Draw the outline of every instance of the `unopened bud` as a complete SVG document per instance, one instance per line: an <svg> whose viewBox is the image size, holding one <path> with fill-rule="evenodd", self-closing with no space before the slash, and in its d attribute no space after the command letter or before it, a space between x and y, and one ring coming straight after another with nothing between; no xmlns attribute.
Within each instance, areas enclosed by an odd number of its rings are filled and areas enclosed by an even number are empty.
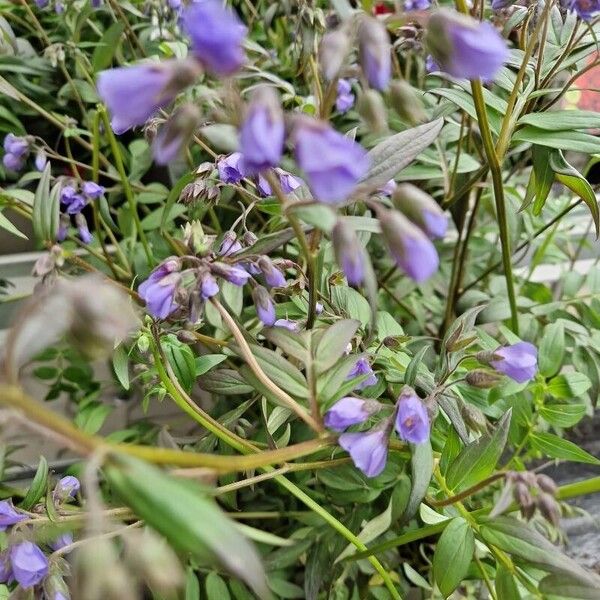
<svg viewBox="0 0 600 600"><path fill-rule="evenodd" d="M536 474L536 482L539 488L543 491L555 497L558 487L552 478L544 474Z"/></svg>
<svg viewBox="0 0 600 600"><path fill-rule="evenodd" d="M461 407L461 414L466 424L472 429L482 433L487 431L487 421L484 414L476 407L470 404L463 404Z"/></svg>
<svg viewBox="0 0 600 600"><path fill-rule="evenodd" d="M285 287L287 284L285 277L281 270L276 267L268 256L264 255L258 259L257 264L258 267L262 273L266 282L269 287Z"/></svg>
<svg viewBox="0 0 600 600"><path fill-rule="evenodd" d="M379 93L375 90L368 90L360 96L358 107L358 112L370 130L376 133L381 133L387 131L387 113L385 105Z"/></svg>
<svg viewBox="0 0 600 600"><path fill-rule="evenodd" d="M208 239L204 232L200 221L195 220L185 224L183 235L183 239L186 246L195 254L202 257L208 253L212 244L212 240Z"/></svg>
<svg viewBox="0 0 600 600"><path fill-rule="evenodd" d="M482 389L487 389L495 387L503 379L493 372L481 370L469 371L465 377L465 381L471 386Z"/></svg>
<svg viewBox="0 0 600 600"><path fill-rule="evenodd" d="M409 338L406 336L386 336L382 342L385 347L392 349L400 349L404 342L408 341Z"/></svg>
<svg viewBox="0 0 600 600"><path fill-rule="evenodd" d="M196 343L197 339L194 333L190 331L186 330L180 330L177 334L177 339L181 342L185 344L191 344Z"/></svg>
<svg viewBox="0 0 600 600"><path fill-rule="evenodd" d="M323 74L327 81L332 81L337 77L350 50L350 39L345 28L340 28L326 34L322 39L319 49L319 59Z"/></svg>
<svg viewBox="0 0 600 600"><path fill-rule="evenodd" d="M254 288L252 292L252 296L255 306L258 318L265 325L269 327L273 326L276 320L275 306L269 293L264 287L259 285Z"/></svg>
<svg viewBox="0 0 600 600"><path fill-rule="evenodd" d="M396 188L392 196L393 204L402 212L414 223L419 227L432 239L439 239L445 236L448 224L448 217L435 200L428 194L419 188L409 183L401 183Z"/></svg>
<svg viewBox="0 0 600 600"><path fill-rule="evenodd" d="M370 86L375 89L382 91L387 87L391 77L391 45L389 35L385 26L378 19L371 17L364 17L361 21L359 27L359 50L360 64Z"/></svg>
<svg viewBox="0 0 600 600"><path fill-rule="evenodd" d="M201 117L199 109L193 104L189 103L185 103L174 111L170 118L162 126L158 131L152 144L152 149L155 160L159 165L165 165L174 160L188 143L197 127Z"/></svg>
<svg viewBox="0 0 600 600"><path fill-rule="evenodd" d="M527 509L535 503L527 485L522 482L516 482L513 489L513 496L516 503L522 508Z"/></svg>
<svg viewBox="0 0 600 600"><path fill-rule="evenodd" d="M245 246L249 247L254 245L258 240L258 238L254 233L250 231L246 231L242 236L242 240Z"/></svg>
<svg viewBox="0 0 600 600"><path fill-rule="evenodd" d="M540 492L536 499L537 506L544 518L555 526L558 526L560 519L560 507L552 495L545 492Z"/></svg>
<svg viewBox="0 0 600 600"><path fill-rule="evenodd" d="M364 250L353 228L341 219L336 222L332 231L332 239L336 260L343 271L350 285L357 286L363 282L365 273L365 257Z"/></svg>
<svg viewBox="0 0 600 600"><path fill-rule="evenodd" d="M402 119L411 125L416 125L426 121L427 117L421 97L407 81L403 80L394 80L390 85L390 97L393 108Z"/></svg>

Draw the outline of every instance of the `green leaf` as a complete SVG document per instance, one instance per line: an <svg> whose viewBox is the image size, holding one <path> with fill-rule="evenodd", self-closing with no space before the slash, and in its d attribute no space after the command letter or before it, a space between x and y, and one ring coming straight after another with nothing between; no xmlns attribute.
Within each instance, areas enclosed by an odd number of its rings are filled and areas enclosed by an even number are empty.
<svg viewBox="0 0 600 600"><path fill-rule="evenodd" d="M562 321L558 321L547 326L544 331L539 349L539 372L545 377L549 377L555 374L559 371L562 364L565 346L564 327Z"/></svg>
<svg viewBox="0 0 600 600"><path fill-rule="evenodd" d="M447 525L439 539L433 558L433 572L436 583L442 594L446 598L457 588L466 575L472 559L475 545L474 536L470 526L462 517L456 517Z"/></svg>
<svg viewBox="0 0 600 600"><path fill-rule="evenodd" d="M24 510L29 510L33 508L46 493L48 482L48 465L46 459L41 455L36 473L26 495L21 502L19 506Z"/></svg>
<svg viewBox="0 0 600 600"><path fill-rule="evenodd" d="M130 385L128 364L129 360L128 353L121 343L114 351L112 359L114 372L120 384L125 390L129 390Z"/></svg>
<svg viewBox="0 0 600 600"><path fill-rule="evenodd" d="M40 177L35 193L32 214L32 222L34 234L37 240L43 242L50 241L47 236L48 232L48 221L47 212L50 194L50 187L51 165L50 161L48 161Z"/></svg>
<svg viewBox="0 0 600 600"><path fill-rule="evenodd" d="M498 599L507 600L521 600L521 596L519 592L517 583L514 576L502 565L498 563L495 580L495 588Z"/></svg>
<svg viewBox="0 0 600 600"><path fill-rule="evenodd" d="M589 581L571 577L567 574L561 573L553 573L542 579L539 585L539 591L543 593L545 597L580 600L597 600L599 594L600 582L596 576L590 573Z"/></svg>
<svg viewBox="0 0 600 600"><path fill-rule="evenodd" d="M556 110L558 111L536 112L527 114L519 118L518 125L528 125L550 131L586 130L600 128L600 113L591 111L573 110Z"/></svg>
<svg viewBox="0 0 600 600"><path fill-rule="evenodd" d="M586 405L582 403L573 404L555 403L549 403L539 409L539 413L546 422L556 427L566 428L571 427L580 421L586 413Z"/></svg>
<svg viewBox="0 0 600 600"><path fill-rule="evenodd" d="M352 319L343 319L328 327L320 338L315 350L315 361L318 373L322 373L332 367L345 353L349 344L354 336L360 325L359 321Z"/></svg>
<svg viewBox="0 0 600 600"><path fill-rule="evenodd" d="M570 150L576 152L582 152L592 154L600 153L600 139L590 134L574 131L548 131L530 126L525 126L514 134L512 139L513 143L524 142L528 142L562 150Z"/></svg>
<svg viewBox="0 0 600 600"><path fill-rule="evenodd" d="M192 568L188 568L186 574L185 596L185 600L198 600L200 597L200 585L197 577Z"/></svg>
<svg viewBox="0 0 600 600"><path fill-rule="evenodd" d="M430 441L421 444L411 445L412 450L411 461L411 488L407 504L402 516L401 521L406 522L413 517L425 495L429 486L433 472L433 455Z"/></svg>
<svg viewBox="0 0 600 600"><path fill-rule="evenodd" d="M97 433L101 428L109 414L112 412L112 407L102 403L94 401L95 402L90 402L80 409L74 420L75 423L80 430L90 435Z"/></svg>
<svg viewBox="0 0 600 600"><path fill-rule="evenodd" d="M511 410L508 410L499 422L492 434L485 434L464 448L449 466L447 476L447 484L452 489L459 487L468 487L488 477L493 471L504 449L506 443L511 417Z"/></svg>
<svg viewBox="0 0 600 600"><path fill-rule="evenodd" d="M231 596L225 582L216 572L212 572L207 575L205 585L207 600L230 600Z"/></svg>
<svg viewBox="0 0 600 600"><path fill-rule="evenodd" d="M553 458L598 465L600 465L600 460L599 460L572 442L550 433L538 432L530 434L530 440L533 447L538 450L544 455Z"/></svg>
<svg viewBox="0 0 600 600"><path fill-rule="evenodd" d="M359 320L363 326L367 326L371 319L371 308L367 299L356 290L346 286L341 285L333 287L332 292L333 301L348 317Z"/></svg>
<svg viewBox="0 0 600 600"><path fill-rule="evenodd" d="M589 378L582 373L572 372L568 372L556 376L549 381L546 389L547 393L557 398L580 398L591 386L591 382Z"/></svg>
<svg viewBox="0 0 600 600"><path fill-rule="evenodd" d="M412 357L406 369L404 378L405 384L412 387L415 383L419 368L422 362L425 355L430 348L429 345L425 345Z"/></svg>
<svg viewBox="0 0 600 600"><path fill-rule="evenodd" d="M177 379L185 390L189 392L192 388L195 381L195 369L196 371L195 359L192 350L185 344L179 341L174 335L170 334L161 341L164 353Z"/></svg>
<svg viewBox="0 0 600 600"><path fill-rule="evenodd" d="M376 189L381 187L407 166L424 150L437 139L443 125L443 119L436 120L404 131L387 138L372 149L368 154L371 167L358 188Z"/></svg>
<svg viewBox="0 0 600 600"><path fill-rule="evenodd" d="M0 228L5 230L14 235L23 239L28 239L26 235L21 232L1 211L0 214Z"/></svg>
<svg viewBox="0 0 600 600"><path fill-rule="evenodd" d="M125 28L125 24L121 21L116 21L105 31L100 41L94 50L92 60L93 72L96 73L109 67L117 50Z"/></svg>
<svg viewBox="0 0 600 600"><path fill-rule="evenodd" d="M535 200L533 206L533 215L540 215L554 181L554 174L549 162L549 158L551 151L547 148L543 146L534 145L532 151L534 179L535 185Z"/></svg>
<svg viewBox="0 0 600 600"><path fill-rule="evenodd" d="M244 378L236 370L230 369L218 369L209 372L199 379L198 383L201 388L212 393L224 395L238 395L247 394L253 392L254 388L246 382Z"/></svg>
<svg viewBox="0 0 600 600"><path fill-rule="evenodd" d="M301 334L279 327L273 328L266 328L261 331L265 338L277 346L285 353L305 363L308 356L308 351L305 338Z"/></svg>
<svg viewBox="0 0 600 600"><path fill-rule="evenodd" d="M322 204L313 204L309 205L304 205L296 206L292 205L292 212L305 223L313 226L325 232L329 233L334 227L336 220L336 213L329 206Z"/></svg>
<svg viewBox="0 0 600 600"><path fill-rule="evenodd" d="M195 376L198 377L205 374L214 367L222 362L227 359L227 356L223 354L209 354L195 358Z"/></svg>

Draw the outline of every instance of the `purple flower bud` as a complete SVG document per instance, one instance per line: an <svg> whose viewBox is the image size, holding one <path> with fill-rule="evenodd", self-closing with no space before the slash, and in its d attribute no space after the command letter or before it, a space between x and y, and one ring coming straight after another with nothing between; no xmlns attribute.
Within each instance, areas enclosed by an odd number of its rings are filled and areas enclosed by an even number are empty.
<svg viewBox="0 0 600 600"><path fill-rule="evenodd" d="M76 189L72 186L68 185L61 188L60 194L60 202L64 204L69 205L76 194Z"/></svg>
<svg viewBox="0 0 600 600"><path fill-rule="evenodd" d="M56 501L61 502L76 496L80 489L81 485L79 479L73 476L65 476L58 481L53 492L53 497Z"/></svg>
<svg viewBox="0 0 600 600"><path fill-rule="evenodd" d="M200 290L201 297L205 300L214 296L219 292L219 288L216 279L207 271L205 271L199 276Z"/></svg>
<svg viewBox="0 0 600 600"><path fill-rule="evenodd" d="M211 264L211 269L216 275L237 286L242 286L247 283L251 276L247 271L240 267L223 263L215 262Z"/></svg>
<svg viewBox="0 0 600 600"><path fill-rule="evenodd" d="M367 359L361 356L345 378L348 380L361 376L368 376L363 380L353 389L357 390L361 390L367 387L377 384L378 380Z"/></svg>
<svg viewBox="0 0 600 600"><path fill-rule="evenodd" d="M3 157L3 164L7 170L11 171L16 173L22 169L25 163L24 157L17 156L10 153L6 153Z"/></svg>
<svg viewBox="0 0 600 600"><path fill-rule="evenodd" d="M83 194L87 197L91 199L97 199L104 195L105 191L104 187L94 182L90 181L83 182L82 188Z"/></svg>
<svg viewBox="0 0 600 600"><path fill-rule="evenodd" d="M380 188L377 191L382 194L387 196L391 196L396 189L398 184L397 184L394 179L390 180Z"/></svg>
<svg viewBox="0 0 600 600"><path fill-rule="evenodd" d="M78 215L84 209L88 202L86 198L79 194L75 194L70 197L66 210L67 213L71 215Z"/></svg>
<svg viewBox="0 0 600 600"><path fill-rule="evenodd" d="M230 256L243 249L240 243L236 238L237 238L236 234L232 231L227 231L224 235L219 248L218 254L221 256Z"/></svg>
<svg viewBox="0 0 600 600"><path fill-rule="evenodd" d="M55 552L62 549L73 544L73 534L70 532L64 532L48 544Z"/></svg>
<svg viewBox="0 0 600 600"><path fill-rule="evenodd" d="M309 187L317 200L328 203L336 203L344 201L352 192L361 178L367 173L369 166L369 160L366 152L361 145L331 128L326 123L307 118L299 118L294 133L296 161L305 173Z"/></svg>
<svg viewBox="0 0 600 600"><path fill-rule="evenodd" d="M504 374L519 383L523 383L528 381L536 375L538 369L537 362L537 350L535 346L528 342L519 342L515 344L507 346L502 346L493 351L493 355L498 358L490 361L489 364L496 370Z"/></svg>
<svg viewBox="0 0 600 600"><path fill-rule="evenodd" d="M121 67L103 71L98 74L97 86L99 95L108 107L112 117L111 124L114 133L121 134L134 127L142 125L160 109L170 103L180 91L192 83L198 75L198 65L192 60L168 60L158 63L142 63L127 67Z"/></svg>
<svg viewBox="0 0 600 600"><path fill-rule="evenodd" d="M337 88L336 109L341 113L345 113L354 105L355 99L350 81L346 79L338 79Z"/></svg>
<svg viewBox="0 0 600 600"><path fill-rule="evenodd" d="M257 262L258 266L262 273L267 284L271 287L285 287L287 284L284 274L276 267L268 256L261 256Z"/></svg>
<svg viewBox="0 0 600 600"><path fill-rule="evenodd" d="M47 158L46 154L43 149L39 149L36 155L34 163L37 170L41 172L44 170L47 163Z"/></svg>
<svg viewBox="0 0 600 600"><path fill-rule="evenodd" d="M323 36L319 49L319 61L322 68L324 77L328 81L333 81L339 73L344 62L350 50L351 39L345 29L341 28L330 32Z"/></svg>
<svg viewBox="0 0 600 600"><path fill-rule="evenodd" d="M102 4L102 0L91 0L91 4L92 8L99 8Z"/></svg>
<svg viewBox="0 0 600 600"><path fill-rule="evenodd" d="M492 24L486 21L480 22L472 18L446 9L442 9L433 14L428 23L428 29L425 41L434 59L440 66L442 70L454 77L470 79L481 79L487 81L493 80L498 71L507 60L509 55L508 49L505 41Z"/></svg>
<svg viewBox="0 0 600 600"><path fill-rule="evenodd" d="M25 541L11 547L9 554L12 572L15 580L19 583L22 588L28 589L38 584L46 577L49 567L48 561L46 557L38 546L29 541Z"/></svg>
<svg viewBox="0 0 600 600"><path fill-rule="evenodd" d="M14 508L10 501L4 500L0 502L0 531L5 531L8 527L13 525L23 520L28 519L26 515L19 514Z"/></svg>
<svg viewBox="0 0 600 600"><path fill-rule="evenodd" d="M439 263L439 259L436 249L426 235L403 215L397 211L378 209L378 217L382 230L383 237L397 265L411 278L417 282L423 282L437 271Z"/></svg>
<svg viewBox="0 0 600 600"><path fill-rule="evenodd" d="M406 11L421 11L426 10L430 8L431 4L430 0L404 0L404 7Z"/></svg>
<svg viewBox="0 0 600 600"><path fill-rule="evenodd" d="M240 147L247 172L252 175L268 168L277 166L281 159L285 135L285 130L283 114L277 94L271 87L263 86L254 91L244 122L241 127L240 136Z"/></svg>
<svg viewBox="0 0 600 600"><path fill-rule="evenodd" d="M352 397L344 397L338 401L325 413L324 420L325 426L335 431L341 432L350 426L365 422L369 417L380 409L381 405L376 401L363 399Z"/></svg>
<svg viewBox="0 0 600 600"><path fill-rule="evenodd" d="M597 0L571 0L569 6L569 10L576 13L583 21L589 21L600 12L600 5Z"/></svg>
<svg viewBox="0 0 600 600"><path fill-rule="evenodd" d="M354 465L364 473L368 477L375 477L381 473L385 467L387 459L388 447L388 438L389 434L386 427L377 426L369 431L358 433L343 433L339 438L338 442L341 447L349 453Z"/></svg>
<svg viewBox="0 0 600 600"><path fill-rule="evenodd" d="M166 165L177 158L181 151L186 147L193 135L197 127L201 117L199 109L194 105L190 103L186 103L176 109L169 119L160 128L152 144L152 150L154 158L157 164L162 165Z"/></svg>
<svg viewBox="0 0 600 600"><path fill-rule="evenodd" d="M49 1L50 0L35 0L36 6L41 9L46 7L48 5Z"/></svg>
<svg viewBox="0 0 600 600"><path fill-rule="evenodd" d="M89 244L93 241L93 236L89 230L87 222L83 214L79 213L75 215L75 220L78 231L78 235L81 240L84 244Z"/></svg>
<svg viewBox="0 0 600 600"><path fill-rule="evenodd" d="M322 313L324 309L323 305L321 302L317 302L315 306L315 313L318 315L322 314Z"/></svg>
<svg viewBox="0 0 600 600"><path fill-rule="evenodd" d="M235 152L226 157L221 158L217 163L217 167L220 179L223 183L236 184L240 182L246 175L241 152Z"/></svg>
<svg viewBox="0 0 600 600"><path fill-rule="evenodd" d="M448 224L448 217L431 196L415 186L408 183L402 183L397 188L393 196L394 205L409 218L414 223L426 233L429 238L434 239L439 239L444 237L446 233Z"/></svg>
<svg viewBox="0 0 600 600"><path fill-rule="evenodd" d="M256 286L252 292L252 295L258 318L264 325L270 327L274 325L276 321L275 307L272 298L266 289L261 286Z"/></svg>
<svg viewBox="0 0 600 600"><path fill-rule="evenodd" d="M277 327L281 327L287 329L291 331L298 331L299 327L298 323L294 321L286 319L279 319L274 322L273 326Z"/></svg>
<svg viewBox="0 0 600 600"><path fill-rule="evenodd" d="M61 14L63 13L65 8L63 3L61 1L57 0L55 2L55 4L54 9L56 14Z"/></svg>
<svg viewBox="0 0 600 600"><path fill-rule="evenodd" d="M224 7L219 0L206 0L199 3L195 3L187 7L182 14L182 28L191 40L193 52L207 70L219 76L227 76L232 74L240 68L246 61L243 45L246 35L247 29L233 10Z"/></svg>
<svg viewBox="0 0 600 600"><path fill-rule="evenodd" d="M64 214L60 215L59 225L57 233L57 242L61 242L65 240L68 234L68 229L70 224L70 220L68 216Z"/></svg>
<svg viewBox="0 0 600 600"><path fill-rule="evenodd" d="M440 66L436 61L431 55L427 55L425 62L425 68L427 73L437 72L441 70Z"/></svg>
<svg viewBox="0 0 600 600"><path fill-rule="evenodd" d="M179 271L181 267L179 260L172 258L165 261L151 273L147 280L139 286L138 291L141 297L146 303L146 307L149 313L158 318L164 319L177 309L177 305L174 300L175 293L180 282L180 277Z"/></svg>
<svg viewBox="0 0 600 600"><path fill-rule="evenodd" d="M359 286L364 280L365 269L364 265L365 261L365 257L364 250L354 230L342 220L338 220L335 225L332 231L332 238L336 260L342 269L346 277L349 284L353 286Z"/></svg>
<svg viewBox="0 0 600 600"><path fill-rule="evenodd" d="M7 153L12 154L17 157L22 157L26 155L29 151L29 142L23 137L16 136L12 133L8 133L4 139L3 145L4 149Z"/></svg>
<svg viewBox="0 0 600 600"><path fill-rule="evenodd" d="M276 167L273 171L278 177L282 193L286 195L291 193L301 186L303 183L301 179L286 171ZM272 190L270 185L266 179L260 174L259 174L256 181L259 194L264 197L272 196Z"/></svg>
<svg viewBox="0 0 600 600"><path fill-rule="evenodd" d="M426 442L429 437L430 428L427 410L425 406L413 390L409 387L405 386L398 397L395 427L401 439L410 443L419 444Z"/></svg>
<svg viewBox="0 0 600 600"><path fill-rule="evenodd" d="M360 24L359 31L359 50L361 66L370 86L375 89L382 91L388 86L391 76L391 46L388 32L385 26L375 18L368 17L363 19Z"/></svg>

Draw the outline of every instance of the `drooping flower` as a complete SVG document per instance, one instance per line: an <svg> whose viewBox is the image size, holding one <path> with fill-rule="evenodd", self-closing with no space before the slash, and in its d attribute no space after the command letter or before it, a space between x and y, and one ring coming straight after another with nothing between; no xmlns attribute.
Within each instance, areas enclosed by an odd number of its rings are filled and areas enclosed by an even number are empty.
<svg viewBox="0 0 600 600"><path fill-rule="evenodd" d="M440 66L433 57L432 55L427 55L425 62L425 68L427 73L431 73L436 72L441 70Z"/></svg>
<svg viewBox="0 0 600 600"><path fill-rule="evenodd" d="M577 14L583 21L591 21L600 11L600 5L597 0L570 0L569 9Z"/></svg>
<svg viewBox="0 0 600 600"><path fill-rule="evenodd" d="M157 63L142 63L126 67L121 67L103 71L98 74L97 86L99 95L108 107L112 118L111 125L114 132L120 134L134 127L142 125L161 108L167 106L180 91L192 83L198 74L198 65L192 60L167 60Z"/></svg>
<svg viewBox="0 0 600 600"><path fill-rule="evenodd" d="M398 397L395 427L401 439L410 443L419 444L426 442L429 437L430 427L428 414L425 406L411 387L405 386Z"/></svg>
<svg viewBox="0 0 600 600"><path fill-rule="evenodd" d="M442 70L454 77L470 79L481 79L485 81L491 81L508 58L509 54L505 39L501 36L492 24L486 21L481 22L471 18L446 9L442 9L433 14L428 23L428 29L425 41L434 59Z"/></svg>
<svg viewBox="0 0 600 600"><path fill-rule="evenodd" d="M375 89L382 91L387 88L391 77L391 45L389 35L384 25L379 20L369 17L361 20L359 28L359 53L361 66L370 86Z"/></svg>
<svg viewBox="0 0 600 600"><path fill-rule="evenodd" d="M336 203L344 201L352 192L361 178L367 173L369 166L369 160L366 152L361 145L331 128L328 124L308 118L299 118L294 133L296 161L306 175L308 185L316 200L328 203Z"/></svg>
<svg viewBox="0 0 600 600"><path fill-rule="evenodd" d="M383 237L396 264L411 278L416 282L422 282L429 278L437 271L439 264L439 258L435 247L423 231L414 225L402 214L397 211L378 209L378 217L382 230Z"/></svg>
<svg viewBox="0 0 600 600"><path fill-rule="evenodd" d="M25 158L20 156L15 155L10 153L6 153L3 157L2 161L7 170L11 171L16 173L22 169L25 163Z"/></svg>
<svg viewBox="0 0 600 600"><path fill-rule="evenodd" d="M342 220L338 219L332 231L332 238L335 256L337 262L342 269L346 277L349 284L353 286L358 286L363 282L365 274L365 257L364 250L353 228L348 225Z"/></svg>
<svg viewBox="0 0 600 600"><path fill-rule="evenodd" d="M405 214L408 218L425 232L430 239L440 239L444 237L446 233L448 224L448 217L435 200L431 196L415 186L408 183L403 183L397 186L393 196L394 203L399 210Z"/></svg>
<svg viewBox="0 0 600 600"><path fill-rule="evenodd" d="M159 129L152 143L152 150L153 156L157 164L162 165L166 165L175 160L188 144L192 137L200 120L200 111L193 103L185 103L177 108L165 123Z"/></svg>
<svg viewBox="0 0 600 600"><path fill-rule="evenodd" d="M13 155L17 157L22 157L29 153L29 143L25 137L16 136L12 133L8 133L5 137L3 143L4 150L8 153Z"/></svg>
<svg viewBox="0 0 600 600"><path fill-rule="evenodd" d="M276 267L268 256L261 256L257 262L259 268L263 275L268 286L273 287L285 287L287 283L285 276L280 269Z"/></svg>
<svg viewBox="0 0 600 600"><path fill-rule="evenodd" d="M211 265L211 269L216 275L237 286L242 286L247 283L251 276L247 271L240 267L223 263L213 262Z"/></svg>
<svg viewBox="0 0 600 600"><path fill-rule="evenodd" d="M181 21L183 29L191 40L193 53L200 61L207 70L219 76L227 76L232 74L242 66L246 60L243 44L247 33L247 29L232 9L224 7L219 0L205 0L189 6L183 11Z"/></svg>
<svg viewBox="0 0 600 600"><path fill-rule="evenodd" d="M177 305L174 299L175 294L180 281L180 261L174 258L165 261L151 273L147 280L142 283L137 290L140 296L146 303L147 310L155 317L164 319L177 309Z"/></svg>
<svg viewBox="0 0 600 600"><path fill-rule="evenodd" d="M201 297L205 300L214 296L219 292L218 284L216 280L209 271L205 271L200 275L199 279L200 287L200 291Z"/></svg>
<svg viewBox="0 0 600 600"><path fill-rule="evenodd" d="M493 359L488 362L495 370L504 374L519 383L523 383L528 381L536 375L538 369L537 360L537 348L532 344L528 342L520 342L507 346L501 346L493 352Z"/></svg>
<svg viewBox="0 0 600 600"><path fill-rule="evenodd" d="M370 416L378 411L381 407L378 401L370 400L366 400L349 396L343 398L338 401L325 413L324 420L325 426L335 431L341 432L351 426L365 422Z"/></svg>
<svg viewBox="0 0 600 600"><path fill-rule="evenodd" d="M388 448L389 428L385 422L366 432L354 433L344 433L339 437L338 442L341 447L348 452L355 466L359 469L368 477L375 477L381 473L385 467L387 459Z"/></svg>
<svg viewBox="0 0 600 600"><path fill-rule="evenodd" d="M342 27L324 34L319 47L319 63L322 69L324 77L328 81L333 81L339 73L350 50L351 40L346 28Z"/></svg>
<svg viewBox="0 0 600 600"><path fill-rule="evenodd" d="M224 235L219 248L218 254L225 257L230 256L242 250L242 245L237 239L236 234L232 231L227 231Z"/></svg>
<svg viewBox="0 0 600 600"><path fill-rule="evenodd" d="M420 11L427 10L431 5L431 0L404 0L404 7L406 11Z"/></svg>
<svg viewBox="0 0 600 600"><path fill-rule="evenodd" d="M82 185L82 191L85 196L91 199L97 199L104 195L105 191L104 187L92 181L85 181Z"/></svg>
<svg viewBox="0 0 600 600"><path fill-rule="evenodd" d="M84 209L88 202L84 196L80 194L73 194L69 199L66 209L66 212L70 215L78 215Z"/></svg>
<svg viewBox="0 0 600 600"><path fill-rule="evenodd" d="M0 502L0 531L5 531L8 527L13 525L23 520L27 519L27 516L19 513L15 510L11 502L4 500Z"/></svg>
<svg viewBox="0 0 600 600"><path fill-rule="evenodd" d="M300 187L303 183L301 179L286 171L280 168L276 168L272 170L278 178L282 193L288 195ZM256 181L258 190L261 196L267 197L273 194L270 184L261 174L259 174Z"/></svg>
<svg viewBox="0 0 600 600"><path fill-rule="evenodd" d="M220 159L217 163L217 167L220 179L223 183L232 184L238 184L246 175L242 155L240 152L235 152Z"/></svg>
<svg viewBox="0 0 600 600"><path fill-rule="evenodd" d="M84 244L89 244L92 242L93 238L88 226L87 221L85 217L82 213L77 213L75 217L76 226L78 231L78 235L81 240Z"/></svg>
<svg viewBox="0 0 600 600"><path fill-rule="evenodd" d="M243 157L245 168L250 175L254 175L268 168L277 166L281 159L285 135L285 128L283 114L278 96L271 87L261 86L254 92L246 115L240 131L240 147Z"/></svg>
<svg viewBox="0 0 600 600"><path fill-rule="evenodd" d="M12 575L22 588L27 589L39 584L47 575L49 568L49 564L47 558L39 547L30 541L24 541L11 547L9 552Z"/></svg>
<svg viewBox="0 0 600 600"><path fill-rule="evenodd" d="M339 79L337 85L336 109L341 113L347 112L354 104L355 100L355 96L352 92L351 82L346 79Z"/></svg>
<svg viewBox="0 0 600 600"><path fill-rule="evenodd" d="M287 319L282 319L275 320L273 326L277 327L281 327L287 329L291 331L298 331L299 327L298 322Z"/></svg>
<svg viewBox="0 0 600 600"><path fill-rule="evenodd" d="M262 286L256 286L252 292L252 296L255 306L258 318L265 325L270 327L274 325L276 321L276 315L274 303L268 291Z"/></svg>
<svg viewBox="0 0 600 600"><path fill-rule="evenodd" d="M354 390L361 390L367 387L377 384L378 380L366 357L360 357L348 374L346 378L348 380L361 376L367 376L364 380L357 384Z"/></svg>
<svg viewBox="0 0 600 600"><path fill-rule="evenodd" d="M81 487L79 479L73 476L65 476L58 481L53 492L53 497L55 501L62 502L77 495Z"/></svg>

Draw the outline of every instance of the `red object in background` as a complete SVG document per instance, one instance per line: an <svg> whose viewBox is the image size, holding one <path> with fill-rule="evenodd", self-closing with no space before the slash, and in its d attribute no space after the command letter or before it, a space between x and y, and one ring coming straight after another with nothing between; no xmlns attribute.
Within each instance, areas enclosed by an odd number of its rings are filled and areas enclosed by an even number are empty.
<svg viewBox="0 0 600 600"><path fill-rule="evenodd" d="M389 14L394 13L394 7L384 2L379 2L374 5L373 10L373 14L378 15Z"/></svg>
<svg viewBox="0 0 600 600"><path fill-rule="evenodd" d="M597 66L584 73L576 79L572 86L572 89L566 93L563 103L563 107L567 109L576 109L600 112L600 95L597 90L600 90L600 67ZM599 56L597 52L588 57L587 62L589 64L597 60Z"/></svg>

